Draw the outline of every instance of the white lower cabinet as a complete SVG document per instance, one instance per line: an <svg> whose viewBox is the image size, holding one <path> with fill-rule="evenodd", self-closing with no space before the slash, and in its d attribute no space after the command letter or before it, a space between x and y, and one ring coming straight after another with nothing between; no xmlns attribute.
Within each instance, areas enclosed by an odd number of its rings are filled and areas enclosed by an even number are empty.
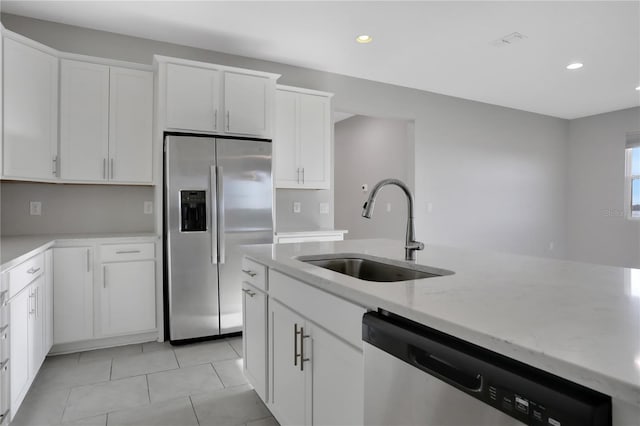
<svg viewBox="0 0 640 426"><path fill-rule="evenodd" d="M244 374L252 384L257 393L263 400L267 401L267 323L266 319L267 311L267 298L264 292L248 283L244 282L242 286L243 296L243 323L244 327L243 340L243 364Z"/></svg>
<svg viewBox="0 0 640 426"><path fill-rule="evenodd" d="M247 283L243 283L244 299L244 325L243 336L245 363L245 375L281 425L362 425L364 405L363 357L359 335L361 316L367 309L358 306L273 270L268 269L268 289L266 293ZM265 360L267 369L267 391L265 396L262 383ZM264 339L265 323L268 333ZM255 262L246 258L244 263Z"/></svg>
<svg viewBox="0 0 640 426"><path fill-rule="evenodd" d="M10 379L11 401L11 409L12 413L16 413L28 389L29 383L29 335L31 311L31 287L25 288L10 301L10 326L11 330L10 359Z"/></svg>
<svg viewBox="0 0 640 426"><path fill-rule="evenodd" d="M93 255L94 251L93 247L65 247L53 249L54 289L54 344L73 342L89 339L93 337Z"/></svg>
<svg viewBox="0 0 640 426"><path fill-rule="evenodd" d="M119 334L141 332L155 329L156 312L155 307L156 302L155 293L155 260L119 262L103 264L103 281L101 299L101 326L103 335L115 335Z"/></svg>

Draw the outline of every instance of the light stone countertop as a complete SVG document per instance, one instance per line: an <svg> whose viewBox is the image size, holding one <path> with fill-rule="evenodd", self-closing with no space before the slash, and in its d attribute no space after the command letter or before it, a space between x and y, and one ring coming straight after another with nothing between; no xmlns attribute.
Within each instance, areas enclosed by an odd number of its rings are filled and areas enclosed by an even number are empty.
<svg viewBox="0 0 640 426"><path fill-rule="evenodd" d="M313 236L320 235L333 234L337 234L341 233L344 234L348 233L348 230L334 229L323 228L319 229L300 230L292 229L284 229L275 231L276 235L281 237L290 236L299 236L303 235L305 236L309 235Z"/></svg>
<svg viewBox="0 0 640 426"><path fill-rule="evenodd" d="M297 244L244 246L244 251L247 256L274 269L357 304L372 309L381 308L434 328L609 395L640 407L640 270L531 257L493 252L427 245L424 251L417 252L417 264L452 270L455 275L392 283L381 283L364 281L298 261L295 257L315 254L360 253L403 261L404 256L403 241L380 240L354 240Z"/></svg>
<svg viewBox="0 0 640 426"><path fill-rule="evenodd" d="M52 235L30 236L4 236L0 238L0 273L18 265L33 256L57 244L83 244L99 242L111 242L150 241L158 240L159 236L154 233L114 233L112 234L68 234Z"/></svg>

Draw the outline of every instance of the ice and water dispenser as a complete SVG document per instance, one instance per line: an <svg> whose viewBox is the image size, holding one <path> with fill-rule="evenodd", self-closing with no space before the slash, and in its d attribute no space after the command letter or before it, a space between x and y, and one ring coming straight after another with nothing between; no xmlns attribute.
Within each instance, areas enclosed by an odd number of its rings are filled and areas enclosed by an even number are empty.
<svg viewBox="0 0 640 426"><path fill-rule="evenodd" d="M180 197L181 218L180 231L183 232L204 232L207 230L206 217L207 210L206 205L206 191L202 190L180 190Z"/></svg>

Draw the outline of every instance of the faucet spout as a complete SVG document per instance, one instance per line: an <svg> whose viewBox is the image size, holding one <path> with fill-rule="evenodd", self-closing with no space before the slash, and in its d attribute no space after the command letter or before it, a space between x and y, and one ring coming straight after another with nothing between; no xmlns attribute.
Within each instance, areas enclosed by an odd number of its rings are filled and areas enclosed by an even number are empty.
<svg viewBox="0 0 640 426"><path fill-rule="evenodd" d="M372 190L367 200L363 206L362 216L371 219L375 205L375 201L379 191L386 185L395 185L402 189L407 199L407 226L405 244L405 260L415 260L416 258L415 251L424 249L424 243L415 240L414 217L414 200L410 190L405 183L397 179L388 178L377 183Z"/></svg>

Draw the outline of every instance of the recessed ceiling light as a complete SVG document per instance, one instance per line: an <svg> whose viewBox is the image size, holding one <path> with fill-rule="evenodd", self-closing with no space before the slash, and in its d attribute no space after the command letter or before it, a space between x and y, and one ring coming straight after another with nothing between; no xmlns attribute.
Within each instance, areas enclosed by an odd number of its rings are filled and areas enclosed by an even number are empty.
<svg viewBox="0 0 640 426"><path fill-rule="evenodd" d="M356 40L357 42L363 44L369 43L372 41L372 37L369 35L364 34L356 36Z"/></svg>
<svg viewBox="0 0 640 426"><path fill-rule="evenodd" d="M583 64L578 62L574 63L572 63L566 66L567 69L571 70L575 70L579 69L583 67Z"/></svg>

